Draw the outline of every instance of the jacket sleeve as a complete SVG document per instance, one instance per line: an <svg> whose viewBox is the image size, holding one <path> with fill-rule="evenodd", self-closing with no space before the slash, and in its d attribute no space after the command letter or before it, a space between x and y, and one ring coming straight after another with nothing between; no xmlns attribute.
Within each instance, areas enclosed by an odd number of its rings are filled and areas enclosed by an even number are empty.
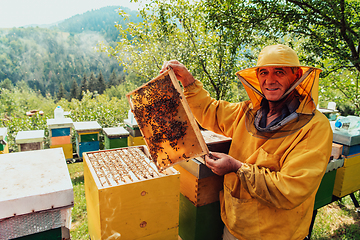
<svg viewBox="0 0 360 240"><path fill-rule="evenodd" d="M292 209L298 206L302 203L312 194L317 190L324 174L331 154L332 142L332 131L330 126L328 120L320 117L320 121L310 122L307 124L313 124L299 131L307 131L304 137L291 144L291 149L281 157L282 165L280 171L271 171L267 168L263 167L259 167L255 164L245 164L238 170L237 174L243 186L252 197L257 199L264 204L277 208L288 209Z"/></svg>
<svg viewBox="0 0 360 240"><path fill-rule="evenodd" d="M199 81L197 79L194 83L188 86L184 90L184 94L194 116L200 125L204 128L223 135L228 137L232 137L234 129L235 124L232 123L236 122L240 118L241 118L244 113L243 108L245 103L231 103L224 101L220 100L216 100L210 97L209 93L203 88L203 84Z"/></svg>

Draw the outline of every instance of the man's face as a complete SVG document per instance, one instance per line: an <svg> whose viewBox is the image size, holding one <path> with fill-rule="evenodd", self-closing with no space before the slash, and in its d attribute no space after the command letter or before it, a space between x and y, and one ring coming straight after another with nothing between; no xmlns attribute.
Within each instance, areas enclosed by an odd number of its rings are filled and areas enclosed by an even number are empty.
<svg viewBox="0 0 360 240"><path fill-rule="evenodd" d="M265 96L267 100L272 101L276 101L280 99L289 88L294 81L301 77L301 68L298 72L293 73L290 67L260 67L257 74L260 86L262 92Z"/></svg>

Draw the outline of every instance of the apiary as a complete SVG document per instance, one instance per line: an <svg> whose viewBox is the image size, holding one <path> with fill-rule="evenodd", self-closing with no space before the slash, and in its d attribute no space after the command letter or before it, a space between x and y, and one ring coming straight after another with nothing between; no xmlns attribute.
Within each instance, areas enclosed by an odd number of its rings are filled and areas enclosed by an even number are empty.
<svg viewBox="0 0 360 240"><path fill-rule="evenodd" d="M10 153L9 152L9 150L7 140L8 142L7 135L7 128L0 128L0 154Z"/></svg>
<svg viewBox="0 0 360 240"><path fill-rule="evenodd" d="M174 73L171 69L169 69L144 85L137 89L127 94L131 109L149 150L151 156L160 170L173 165L181 161L204 155L208 153L207 147L198 127L196 120L193 116Z"/></svg>
<svg viewBox="0 0 360 240"><path fill-rule="evenodd" d="M28 131L19 131L16 136L15 141L19 148L20 153L21 152L25 151L38 150L43 149L44 141L45 137L44 134L44 130L30 130Z"/></svg>
<svg viewBox="0 0 360 240"><path fill-rule="evenodd" d="M79 157L82 158L84 152L100 150L99 134L102 129L100 125L95 121L89 121L87 122L74 122L73 125L76 132L76 150Z"/></svg>
<svg viewBox="0 0 360 240"><path fill-rule="evenodd" d="M0 191L0 239L46 239L59 240L70 239L71 211L74 204L73 190L71 181L63 152L60 148L55 149L46 149L33 151L19 152L0 155L0 180L1 184Z"/></svg>
<svg viewBox="0 0 360 240"><path fill-rule="evenodd" d="M90 152L84 153L84 169L85 191L87 207L89 236L92 240L109 239L139 239L148 240L152 239L156 240L161 239L173 240L178 240L179 205L180 183L179 174L174 168L170 167L161 172L158 171L156 166L150 159L146 146L136 146L134 147L122 148Z"/></svg>
<svg viewBox="0 0 360 240"><path fill-rule="evenodd" d="M129 133L125 128L121 127L112 127L110 128L103 128L104 136L104 141L105 149L111 149L116 148L127 147L128 145L128 139Z"/></svg>
<svg viewBox="0 0 360 240"><path fill-rule="evenodd" d="M73 158L73 149L71 139L71 128L73 127L73 123L72 119L68 118L56 118L54 119L47 119L47 125L49 129L50 141L50 148L62 148L64 152L65 156L66 159L70 159Z"/></svg>

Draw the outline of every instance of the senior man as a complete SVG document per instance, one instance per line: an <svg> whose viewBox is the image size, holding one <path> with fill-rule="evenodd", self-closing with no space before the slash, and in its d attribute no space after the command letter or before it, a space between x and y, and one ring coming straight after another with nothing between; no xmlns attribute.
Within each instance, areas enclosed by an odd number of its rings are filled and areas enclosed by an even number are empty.
<svg viewBox="0 0 360 240"><path fill-rule="evenodd" d="M301 66L294 50L287 46L279 44L265 47L260 53L255 67L242 70L236 73L246 90L250 100L237 103L230 103L222 100L218 101L210 97L208 92L203 89L202 83L194 78L184 65L175 60L165 62L160 73L171 67L184 88L184 94L195 117L202 127L231 138L232 143L228 154L212 152L216 159L205 157L206 164L215 174L224 175L224 189L220 193L221 216L225 225L223 239L274 239L278 240L303 239L307 236L312 217L315 196L330 157L332 144L332 132L328 119L316 109L318 97L318 80L321 70L313 67Z"/></svg>

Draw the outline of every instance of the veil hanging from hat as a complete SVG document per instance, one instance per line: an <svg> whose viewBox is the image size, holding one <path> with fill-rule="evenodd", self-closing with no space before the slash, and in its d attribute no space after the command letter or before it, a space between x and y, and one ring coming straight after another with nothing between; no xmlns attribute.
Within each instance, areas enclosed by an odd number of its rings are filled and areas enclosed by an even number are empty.
<svg viewBox="0 0 360 240"><path fill-rule="evenodd" d="M318 96L318 80L321 70L316 68L300 66L304 73L301 78L296 81L277 102L280 106L287 107L288 103L293 101L295 97L298 101L298 106L296 110L290 113L280 121L270 127L262 127L258 124L262 117L261 113L262 103L265 97L261 91L258 79L257 78L257 67L246 69L238 72L237 75L243 84L251 100L247 102L246 117L246 127L249 133L256 137L267 139L285 137L298 131L310 121L315 114ZM290 66L280 66L278 67L288 67Z"/></svg>

